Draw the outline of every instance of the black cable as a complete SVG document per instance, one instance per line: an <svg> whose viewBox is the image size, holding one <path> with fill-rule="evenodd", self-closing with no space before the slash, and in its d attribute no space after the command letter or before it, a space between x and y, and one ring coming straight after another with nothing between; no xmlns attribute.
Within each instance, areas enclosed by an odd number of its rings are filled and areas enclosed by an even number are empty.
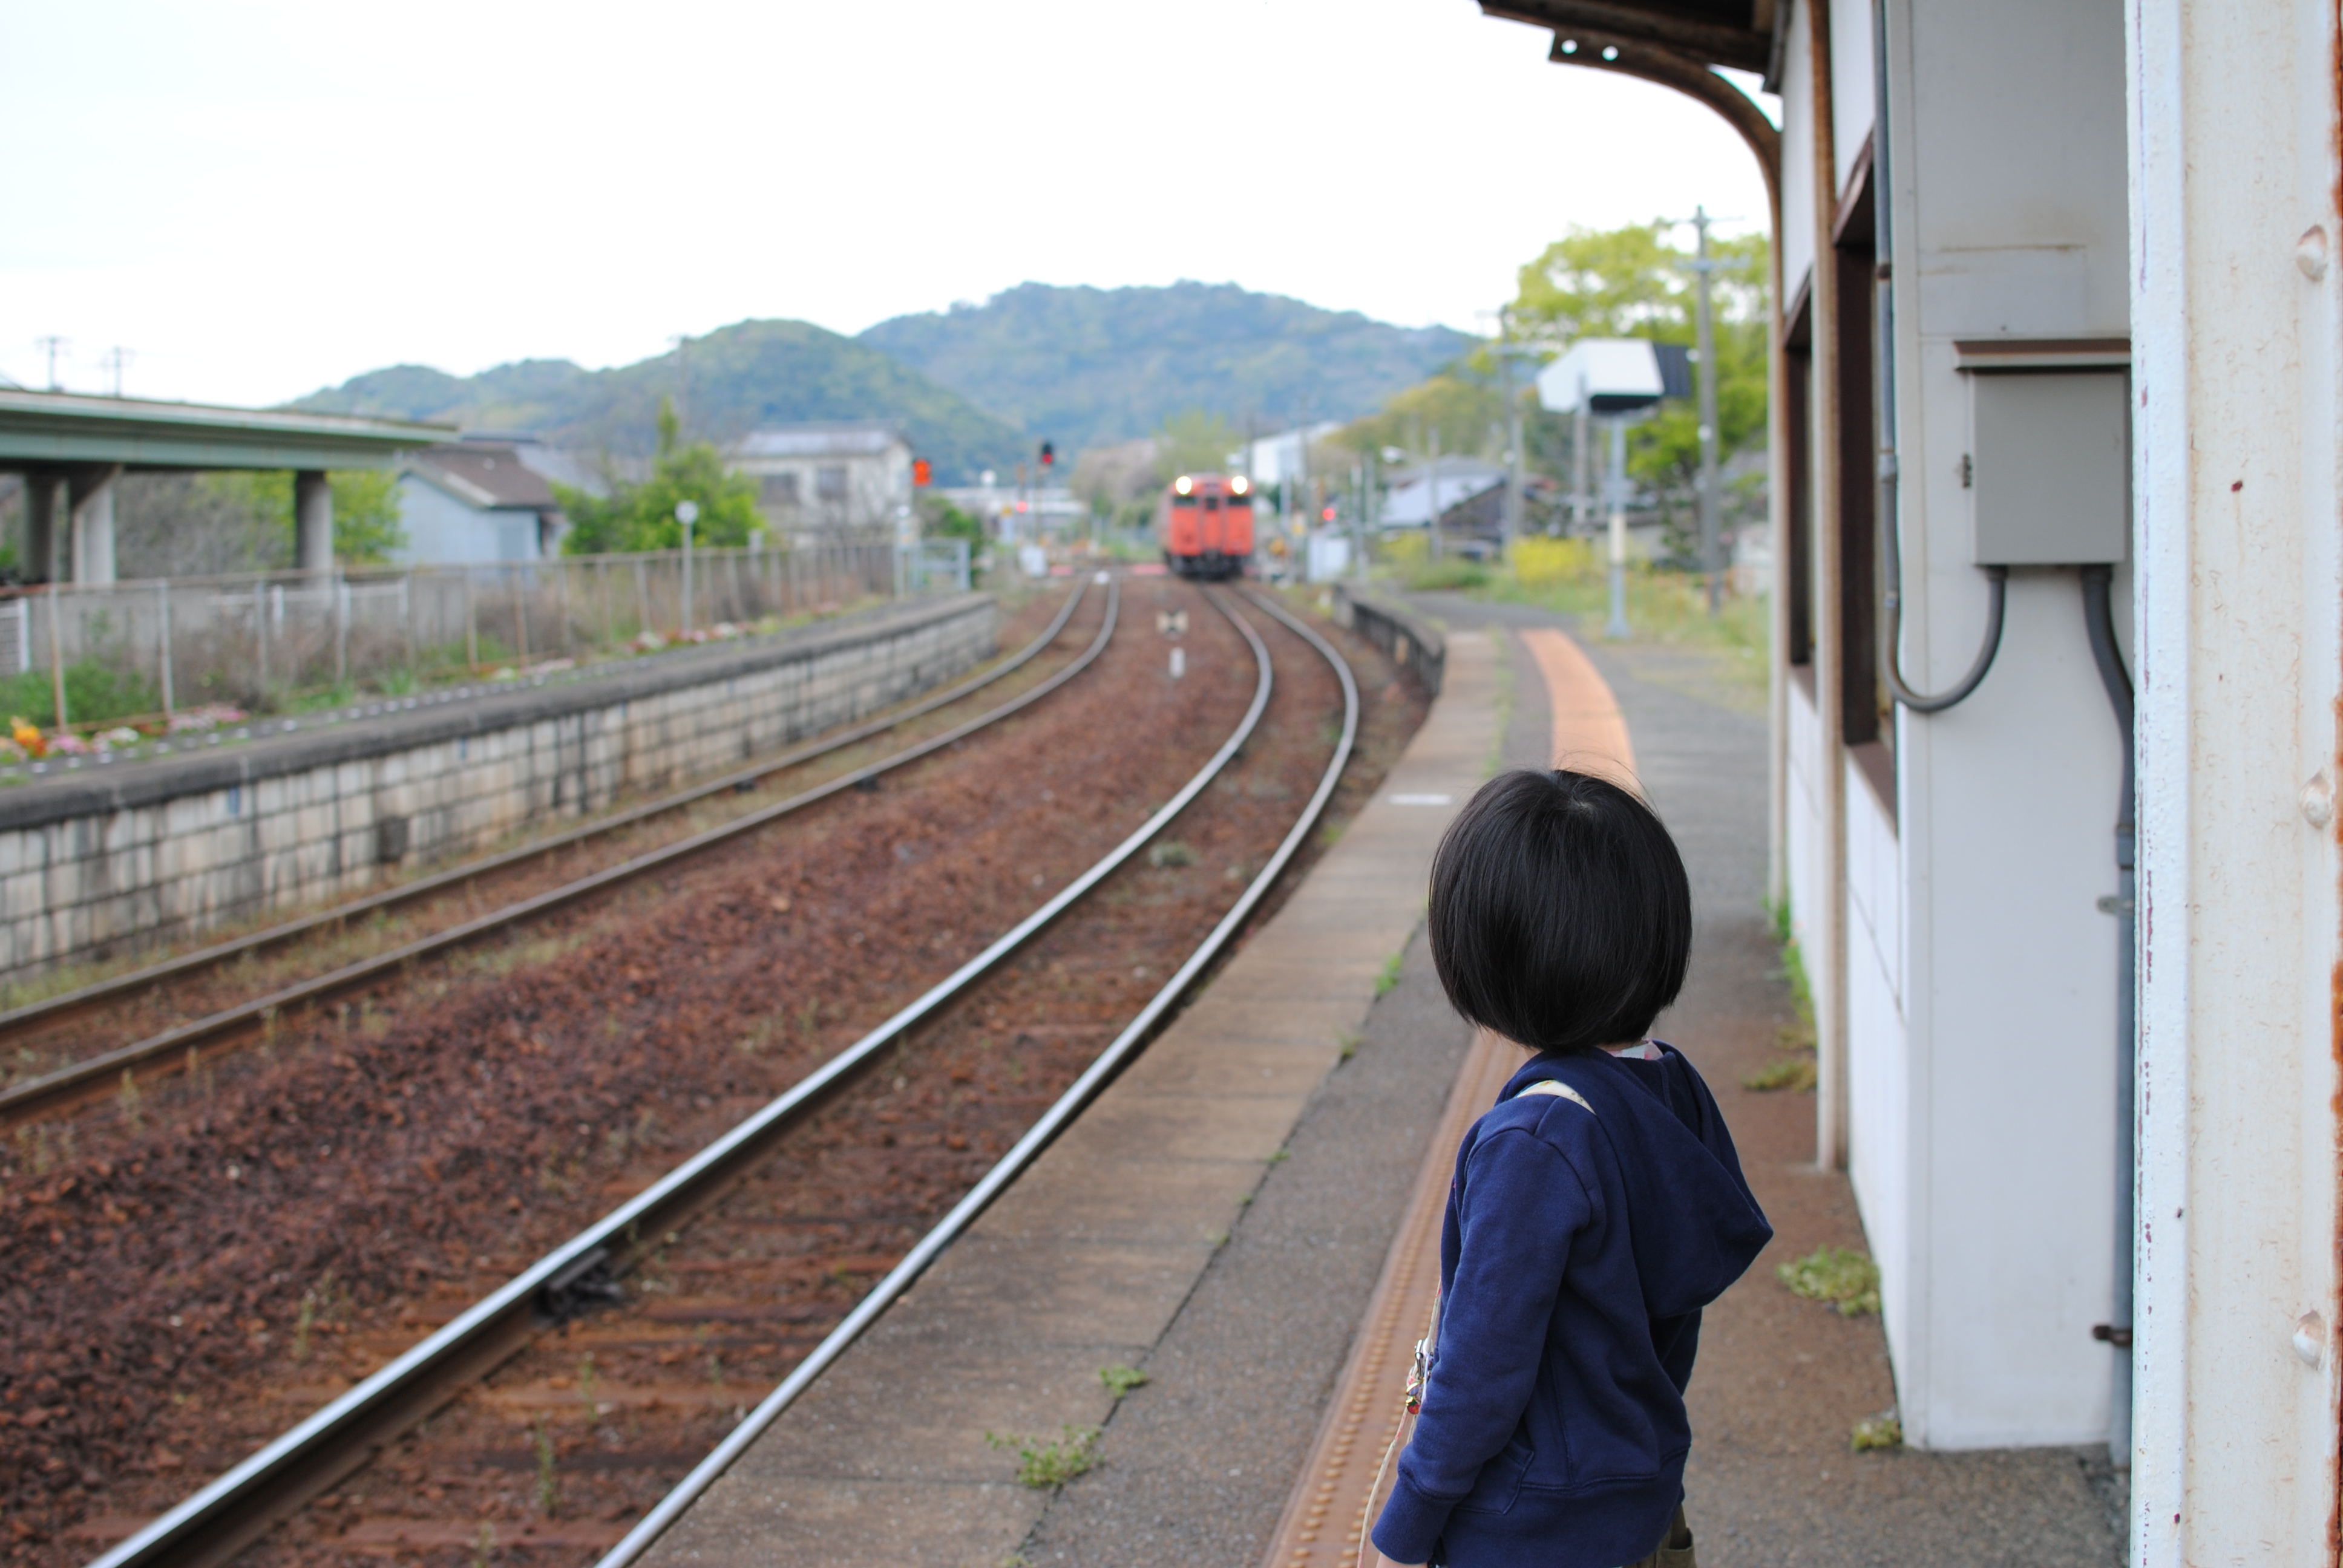
<svg viewBox="0 0 2343 1568"><path fill-rule="evenodd" d="M1881 639L1881 665L1895 700L1916 713L1936 713L1949 709L1967 698L1982 683L1996 655L2005 622L2007 569L2006 566L1986 566L1989 598L1986 625L1982 647L1969 671L1950 690L1932 696L1916 693L1906 685L1899 668L1899 648L1902 620L1899 586L1900 553L1896 545L1896 529L1892 516L1885 529L1890 566L1889 584Z"/></svg>

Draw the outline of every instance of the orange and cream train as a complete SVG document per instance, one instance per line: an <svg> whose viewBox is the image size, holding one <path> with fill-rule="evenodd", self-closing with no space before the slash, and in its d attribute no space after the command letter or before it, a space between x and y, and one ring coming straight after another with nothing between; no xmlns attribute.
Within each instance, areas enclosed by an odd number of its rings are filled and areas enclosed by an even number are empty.
<svg viewBox="0 0 2343 1568"><path fill-rule="evenodd" d="M1210 580L1242 576L1253 548L1252 486L1244 476L1182 475L1167 486L1159 523L1166 564L1175 575Z"/></svg>

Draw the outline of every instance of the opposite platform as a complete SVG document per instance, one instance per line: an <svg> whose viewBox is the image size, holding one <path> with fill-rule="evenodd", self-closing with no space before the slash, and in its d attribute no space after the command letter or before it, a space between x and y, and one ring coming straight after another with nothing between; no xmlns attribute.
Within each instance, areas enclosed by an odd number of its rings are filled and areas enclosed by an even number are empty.
<svg viewBox="0 0 2343 1568"><path fill-rule="evenodd" d="M1113 1363L1145 1364L1375 999L1378 978L1419 924L1431 853L1455 809L1483 779L1497 743L1497 673L1491 642L1473 635L1451 640L1443 695L1380 790L1288 900L1194 1003L971 1230L646 1556L658 1568L804 1559L995 1568L1019 1550L1047 1501L1013 1480L1013 1462L985 1442L988 1432L1042 1434L1101 1424L1113 1408L1099 1370Z"/></svg>

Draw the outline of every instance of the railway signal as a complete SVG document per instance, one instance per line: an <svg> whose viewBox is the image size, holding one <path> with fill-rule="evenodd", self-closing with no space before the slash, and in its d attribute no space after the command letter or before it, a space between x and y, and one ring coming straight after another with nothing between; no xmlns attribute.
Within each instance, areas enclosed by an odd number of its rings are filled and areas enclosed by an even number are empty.
<svg viewBox="0 0 2343 1568"><path fill-rule="evenodd" d="M912 481L915 487L925 487L930 484L932 474L930 462L924 458L914 458L912 465Z"/></svg>
<svg viewBox="0 0 2343 1568"><path fill-rule="evenodd" d="M1039 457L1041 467L1046 470L1053 468L1054 463L1054 447L1052 442L1045 441L1041 445Z"/></svg>

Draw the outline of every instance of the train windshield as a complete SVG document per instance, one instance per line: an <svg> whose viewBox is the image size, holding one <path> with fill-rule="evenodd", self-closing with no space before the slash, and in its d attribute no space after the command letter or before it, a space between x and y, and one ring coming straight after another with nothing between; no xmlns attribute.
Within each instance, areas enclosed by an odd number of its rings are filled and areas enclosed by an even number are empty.
<svg viewBox="0 0 2343 1568"><path fill-rule="evenodd" d="M1192 494L1175 494L1172 499L1172 504L1176 507L1195 507L1198 503L1198 498Z"/></svg>

